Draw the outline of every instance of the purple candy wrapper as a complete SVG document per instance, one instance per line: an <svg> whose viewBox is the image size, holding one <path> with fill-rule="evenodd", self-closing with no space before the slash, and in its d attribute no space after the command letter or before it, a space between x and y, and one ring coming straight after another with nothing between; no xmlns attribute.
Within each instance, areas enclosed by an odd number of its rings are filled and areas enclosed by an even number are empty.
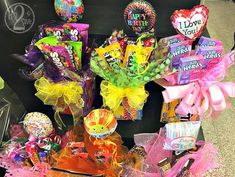
<svg viewBox="0 0 235 177"><path fill-rule="evenodd" d="M85 50L88 45L88 34L89 24L70 23L67 23L63 25L65 36L65 38L63 40L81 41L83 42L83 51L85 51Z"/></svg>
<svg viewBox="0 0 235 177"><path fill-rule="evenodd" d="M64 30L62 25L58 25L56 26L49 26L44 28L45 32L47 36L56 36L59 41L62 41L64 37Z"/></svg>
<svg viewBox="0 0 235 177"><path fill-rule="evenodd" d="M191 47L190 42L191 41L182 41L184 42L177 43L170 46L171 63L171 67L177 69L179 68L180 61L180 57L181 58L185 57L190 56Z"/></svg>
<svg viewBox="0 0 235 177"><path fill-rule="evenodd" d="M199 47L196 52L196 55L200 55L200 54L204 57L205 61L204 65L204 69L208 69L212 68L215 64L217 64L222 60L222 56L223 50L224 50L222 46L216 46L214 47Z"/></svg>
<svg viewBox="0 0 235 177"><path fill-rule="evenodd" d="M200 47L211 47L218 46L222 46L222 42L218 40L213 39L202 36L199 40L198 45Z"/></svg>
<svg viewBox="0 0 235 177"><path fill-rule="evenodd" d="M61 46L52 46L45 44L39 44L38 46L42 52L43 53L44 53L46 59L47 59L51 62L53 62L60 71L62 73L66 69L68 69L75 72L76 70L73 66L73 65L70 59L70 56L67 49L65 47Z"/></svg>
<svg viewBox="0 0 235 177"><path fill-rule="evenodd" d="M203 77L203 74L202 69L204 65L204 59L202 55L193 55L195 56L184 57L186 58L181 58L180 61L178 77L178 84L182 85L183 84L187 84L191 81Z"/></svg>

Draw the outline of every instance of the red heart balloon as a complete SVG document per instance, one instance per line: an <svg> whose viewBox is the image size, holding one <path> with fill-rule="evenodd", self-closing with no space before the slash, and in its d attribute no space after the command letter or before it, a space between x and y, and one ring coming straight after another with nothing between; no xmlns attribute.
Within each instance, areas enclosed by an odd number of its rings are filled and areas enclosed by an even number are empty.
<svg viewBox="0 0 235 177"><path fill-rule="evenodd" d="M174 11L171 17L171 21L174 27L177 31L180 34L188 38L189 39L194 40L201 35L207 23L209 10L208 9L206 6L202 5L197 5L199 6L195 6L193 9L189 10L183 9Z"/></svg>

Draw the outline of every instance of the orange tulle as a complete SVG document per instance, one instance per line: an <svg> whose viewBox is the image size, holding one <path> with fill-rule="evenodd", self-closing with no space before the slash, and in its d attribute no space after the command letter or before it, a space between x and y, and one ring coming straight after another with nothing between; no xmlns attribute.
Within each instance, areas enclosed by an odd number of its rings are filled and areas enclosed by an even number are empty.
<svg viewBox="0 0 235 177"><path fill-rule="evenodd" d="M75 128L67 132L68 139L74 141L84 142L86 151L85 153L74 155L69 147L67 146L58 153L53 155L53 158L55 162L53 166L54 168L86 174L97 175L103 175L111 177L115 177L119 176L122 171L121 165L127 156L128 150L126 147L122 146L123 141L121 139L120 134L114 133L103 140L101 139L97 139L92 137L81 128ZM60 172L50 171L48 175L53 175L59 177ZM72 173L71 176L72 177Z"/></svg>

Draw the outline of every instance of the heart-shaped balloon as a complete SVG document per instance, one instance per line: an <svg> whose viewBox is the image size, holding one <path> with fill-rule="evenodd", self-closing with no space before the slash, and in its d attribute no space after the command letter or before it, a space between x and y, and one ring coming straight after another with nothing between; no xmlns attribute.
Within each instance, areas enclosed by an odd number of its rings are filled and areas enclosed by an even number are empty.
<svg viewBox="0 0 235 177"><path fill-rule="evenodd" d="M195 6L193 9L189 10L183 9L174 11L171 17L171 20L174 27L177 31L180 34L188 38L189 39L194 40L201 35L207 23L209 10L208 9L206 6L202 5L197 5L199 6Z"/></svg>

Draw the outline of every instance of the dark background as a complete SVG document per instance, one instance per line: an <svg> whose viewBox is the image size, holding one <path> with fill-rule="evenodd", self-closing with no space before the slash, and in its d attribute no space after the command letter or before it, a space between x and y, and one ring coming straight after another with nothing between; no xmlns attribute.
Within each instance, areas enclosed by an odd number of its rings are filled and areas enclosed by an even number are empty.
<svg viewBox="0 0 235 177"><path fill-rule="evenodd" d="M34 26L29 32L22 34L16 34L8 30L4 22L4 14L6 10L6 7L3 0L1 0L0 5L0 55L0 74L5 80L11 88L15 91L27 110L28 111L38 111L43 112L52 117L53 114L51 108L43 105L41 101L34 96L35 90L33 86L33 82L24 80L18 76L17 72L18 68L24 66L9 55L15 53L24 54L24 47L29 44L33 36L37 29L37 26L51 20L59 20L54 10L53 0L21 0L17 1L11 0L7 0L10 5L17 2L24 2L32 8L36 17ZM90 23L90 34L94 35L99 39L103 38L103 35L110 35L113 29L124 29L124 31L130 35L134 35L126 26L123 17L123 12L127 4L131 2L130 0L84 0L85 8L85 12L83 20L81 22ZM146 87L150 94L147 102L144 108L144 116L142 121L130 122L132 121L119 122L118 130L123 137L130 140L134 133L147 132L156 132L160 126L159 120L162 103L162 93L161 95L162 88L154 83L149 83ZM155 28L156 34L158 38L164 37L176 34L170 22L170 17L173 11L177 9L190 9L201 2L198 0L146 0L154 6L157 16ZM101 98L98 91L94 105L98 108L101 104ZM97 87L99 88L100 79L98 77L97 82Z"/></svg>

